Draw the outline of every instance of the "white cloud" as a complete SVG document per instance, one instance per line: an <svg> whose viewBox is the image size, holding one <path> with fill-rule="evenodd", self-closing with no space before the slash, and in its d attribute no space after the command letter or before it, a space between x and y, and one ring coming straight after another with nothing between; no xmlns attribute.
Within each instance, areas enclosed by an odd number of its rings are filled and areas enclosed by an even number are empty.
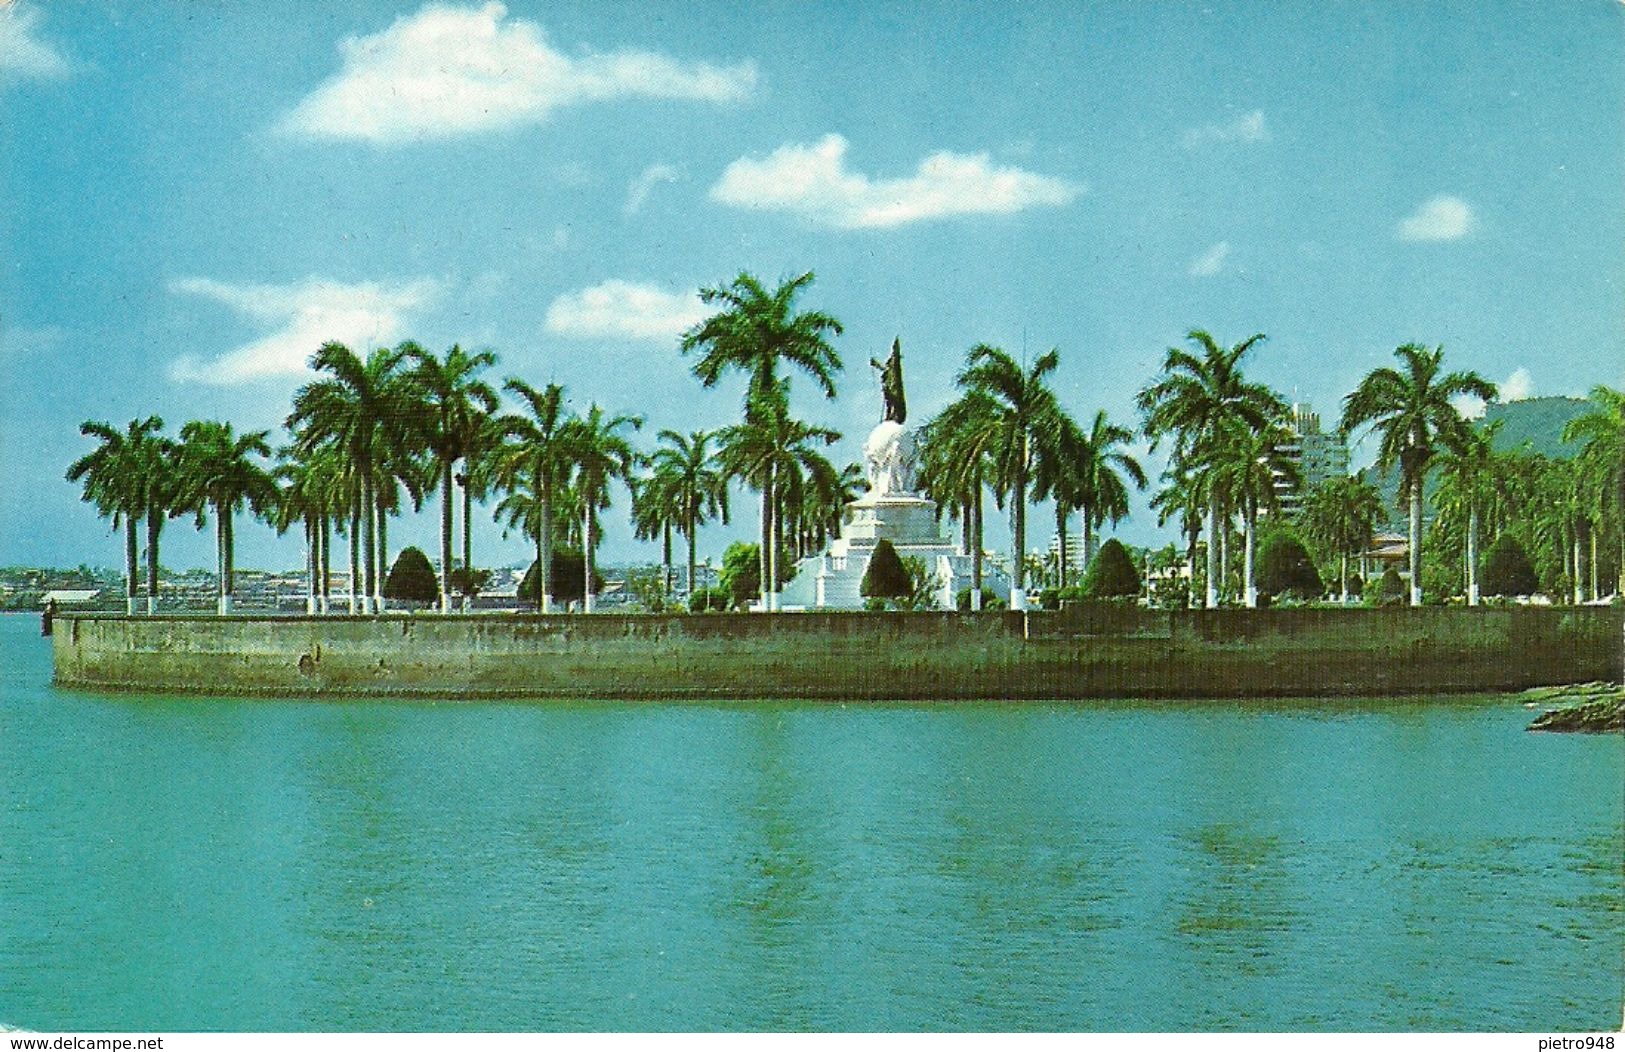
<svg viewBox="0 0 1625 1052"><path fill-rule="evenodd" d="M1208 143L1229 142L1256 143L1269 141L1270 133L1262 110L1255 110L1229 122L1209 124L1186 132L1184 141L1187 148L1195 148Z"/></svg>
<svg viewBox="0 0 1625 1052"><path fill-rule="evenodd" d="M1526 367L1518 367L1509 377L1498 385L1499 400L1503 402L1521 401L1534 396L1534 385L1532 376Z"/></svg>
<svg viewBox="0 0 1625 1052"><path fill-rule="evenodd" d="M1476 228L1477 221L1470 206L1460 198L1449 195L1437 195L1420 205L1415 212L1398 225L1397 234L1400 239L1408 241L1441 241L1454 240L1464 237Z"/></svg>
<svg viewBox="0 0 1625 1052"><path fill-rule="evenodd" d="M1217 275L1223 267L1230 252L1230 245L1228 241L1222 241L1215 244L1190 263L1188 272L1191 276L1204 277Z"/></svg>
<svg viewBox="0 0 1625 1052"><path fill-rule="evenodd" d="M660 341L674 338L706 317L708 313L697 292L673 292L655 285L612 279L592 287L561 295L554 300L546 312L545 327L551 333L580 338L622 338Z"/></svg>
<svg viewBox="0 0 1625 1052"><path fill-rule="evenodd" d="M910 222L973 214L1009 214L1034 206L1068 204L1084 189L1069 181L1028 172L1016 167L993 167L988 154L935 153L922 160L913 176L876 180L845 167L846 139L831 133L815 144L787 144L763 159L742 158L732 162L709 193L714 200L739 207L789 212L821 224L844 229L894 227Z"/></svg>
<svg viewBox="0 0 1625 1052"><path fill-rule="evenodd" d="M239 285L202 278L190 278L171 282L170 291L213 299L272 329L267 335L207 361L187 355L173 364L169 374L177 381L219 385L296 376L306 372L309 357L326 341L340 341L359 353L403 339L409 318L439 295L439 283L425 278L397 286L374 283L345 284L313 278L300 285Z"/></svg>
<svg viewBox="0 0 1625 1052"><path fill-rule="evenodd" d="M1497 400L1502 403L1519 401L1533 397L1535 393L1533 377L1526 367L1517 367L1510 376L1497 385ZM1468 419L1478 419L1484 416L1486 409L1485 401L1472 395L1458 395L1451 399L1452 404L1462 416Z"/></svg>
<svg viewBox="0 0 1625 1052"><path fill-rule="evenodd" d="M679 176L678 170L672 165L657 163L649 167L635 180L630 184L626 203L623 210L626 216L637 214L657 184L675 182Z"/></svg>
<svg viewBox="0 0 1625 1052"><path fill-rule="evenodd" d="M38 37L35 32L41 19L38 13L17 3L0 3L0 79L49 79L63 77L70 71L70 63L58 50Z"/></svg>
<svg viewBox="0 0 1625 1052"><path fill-rule="evenodd" d="M753 62L727 66L684 62L656 53L626 50L605 54L585 52L573 57L552 48L538 24L519 18L508 20L505 6L494 2L475 8L432 3L376 34L342 40L343 67L288 113L282 123L284 132L315 138L361 140L383 145L443 138L543 122L556 109L568 105L628 97L688 99L721 103L741 100L755 87L758 73Z"/></svg>

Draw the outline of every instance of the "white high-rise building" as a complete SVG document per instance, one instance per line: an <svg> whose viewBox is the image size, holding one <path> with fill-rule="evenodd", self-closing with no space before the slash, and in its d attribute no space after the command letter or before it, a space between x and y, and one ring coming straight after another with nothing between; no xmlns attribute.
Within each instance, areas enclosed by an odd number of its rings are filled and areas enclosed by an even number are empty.
<svg viewBox="0 0 1625 1052"><path fill-rule="evenodd" d="M1281 451L1297 465L1301 480L1301 487L1293 485L1288 479L1277 475L1275 486L1277 499L1285 516L1293 518L1301 508L1304 496L1325 480L1346 476L1349 470L1349 452L1342 433L1322 431L1319 415L1309 405L1300 403L1293 406L1289 427L1292 437L1289 443L1281 447Z"/></svg>

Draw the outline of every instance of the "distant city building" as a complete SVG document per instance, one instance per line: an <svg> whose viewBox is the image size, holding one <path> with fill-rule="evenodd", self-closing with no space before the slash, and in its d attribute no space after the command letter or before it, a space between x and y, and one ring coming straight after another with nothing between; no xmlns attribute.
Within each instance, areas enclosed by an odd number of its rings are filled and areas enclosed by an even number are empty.
<svg viewBox="0 0 1625 1052"><path fill-rule="evenodd" d="M1084 539L1080 531L1076 532L1069 531L1067 537L1067 557L1069 569L1080 569L1086 566L1092 553L1085 553L1084 548ZM1047 549L1050 556L1058 559L1060 551L1060 536L1058 532L1053 532Z"/></svg>
<svg viewBox="0 0 1625 1052"><path fill-rule="evenodd" d="M1302 486L1295 485L1284 476L1278 475L1275 482L1277 499L1285 516L1294 517L1301 509L1305 495L1326 480L1344 477L1349 474L1349 452L1342 433L1324 431L1318 414L1308 405L1300 403L1293 406L1289 423L1290 441L1279 450L1297 466Z"/></svg>

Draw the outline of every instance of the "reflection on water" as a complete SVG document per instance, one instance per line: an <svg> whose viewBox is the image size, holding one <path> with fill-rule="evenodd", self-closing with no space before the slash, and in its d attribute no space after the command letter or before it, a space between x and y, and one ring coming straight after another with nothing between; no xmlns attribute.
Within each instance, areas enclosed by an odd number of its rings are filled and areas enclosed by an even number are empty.
<svg viewBox="0 0 1625 1052"><path fill-rule="evenodd" d="M873 707L311 703L98 696L55 692L32 619L0 618L0 1022L37 1029L1454 1029L1600 1029L1618 1025L1625 940L1620 738L1525 735L1523 709L1493 698L1323 704Z"/></svg>

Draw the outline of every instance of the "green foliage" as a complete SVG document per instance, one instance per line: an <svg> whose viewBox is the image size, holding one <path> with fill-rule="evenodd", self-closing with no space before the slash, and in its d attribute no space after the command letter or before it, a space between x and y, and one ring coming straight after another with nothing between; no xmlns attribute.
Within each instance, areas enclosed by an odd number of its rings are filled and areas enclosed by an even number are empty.
<svg viewBox="0 0 1625 1052"><path fill-rule="evenodd" d="M1089 566L1082 589L1083 596L1089 599L1108 599L1137 597L1140 593L1142 583L1141 576L1128 552L1120 542L1113 538L1104 543Z"/></svg>
<svg viewBox="0 0 1625 1052"><path fill-rule="evenodd" d="M889 540L882 538L877 543L862 577L859 594L867 598L874 597L898 599L910 596L913 591L913 583L907 568Z"/></svg>
<svg viewBox="0 0 1625 1052"><path fill-rule="evenodd" d="M1296 535L1286 530L1272 531L1262 539L1258 555L1257 584L1263 594L1276 597L1289 597L1305 601L1319 598L1324 592L1323 582L1306 548Z"/></svg>
<svg viewBox="0 0 1625 1052"><path fill-rule="evenodd" d="M1005 603L992 589L982 588L982 608L985 611L1005 608ZM968 612L971 608L971 590L968 586L961 589L956 593L955 600L956 609L962 612Z"/></svg>
<svg viewBox="0 0 1625 1052"><path fill-rule="evenodd" d="M1502 596L1516 596L1529 595L1538 591L1538 582L1535 571L1524 548L1511 534L1503 533L1491 547L1485 558L1480 589L1485 595Z"/></svg>
<svg viewBox="0 0 1625 1052"><path fill-rule="evenodd" d="M863 605L863 609L868 612L881 612L885 610L887 605L885 598L877 596L872 596L865 599Z"/></svg>
<svg viewBox="0 0 1625 1052"><path fill-rule="evenodd" d="M729 592L721 588L706 587L698 589L689 596L688 608L691 613L723 612L729 609L732 599Z"/></svg>
<svg viewBox="0 0 1625 1052"><path fill-rule="evenodd" d="M1399 605L1407 599L1405 585L1396 569L1389 567L1385 571L1367 598L1368 605L1379 606Z"/></svg>
<svg viewBox="0 0 1625 1052"><path fill-rule="evenodd" d="M729 597L733 606L743 608L754 598L760 595L761 588L760 545L752 543L734 542L725 550L719 580L721 588Z"/></svg>
<svg viewBox="0 0 1625 1052"><path fill-rule="evenodd" d="M415 547L408 547L400 552L384 583L383 592L386 599L415 602L433 602L439 599L439 582L427 555Z"/></svg>
<svg viewBox="0 0 1625 1052"><path fill-rule="evenodd" d="M585 557L579 548L559 546L554 548L550 564L549 585L554 599L563 602L578 601L583 596L585 579ZM519 590L519 597L522 602L539 606L539 583L537 579L536 562L532 561L523 578ZM594 591L602 590L603 578L594 570Z"/></svg>
<svg viewBox="0 0 1625 1052"><path fill-rule="evenodd" d="M453 570L450 576L451 586L454 592L471 598L480 594L489 583L491 576L491 570L477 568L471 571L466 568L460 567Z"/></svg>
<svg viewBox="0 0 1625 1052"><path fill-rule="evenodd" d="M635 602L645 611L652 613L662 613L666 610L667 597L665 593L665 572L663 567L628 568L626 585L629 593Z"/></svg>

